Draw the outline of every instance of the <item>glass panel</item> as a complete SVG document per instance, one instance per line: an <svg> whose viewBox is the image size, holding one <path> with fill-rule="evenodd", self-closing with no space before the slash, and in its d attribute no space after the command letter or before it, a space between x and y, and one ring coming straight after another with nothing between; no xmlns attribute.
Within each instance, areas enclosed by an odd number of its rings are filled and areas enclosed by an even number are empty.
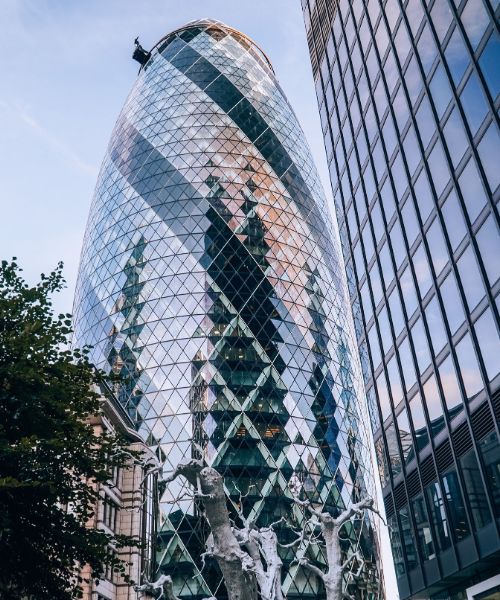
<svg viewBox="0 0 500 600"><path fill-rule="evenodd" d="M479 369L478 363L469 333L468 332L456 347L456 351L462 378L467 395L469 400L473 399L483 388L483 384Z"/></svg>
<svg viewBox="0 0 500 600"><path fill-rule="evenodd" d="M500 276L500 260L497 259L500 255L500 238L497 226L493 216L491 214L482 226L477 235L477 241L482 259L491 287L494 285Z"/></svg>
<svg viewBox="0 0 500 600"><path fill-rule="evenodd" d="M420 316L411 329L411 333L420 373L424 372L431 362L431 358L426 334L421 316Z"/></svg>
<svg viewBox="0 0 500 600"><path fill-rule="evenodd" d="M421 243L418 247L412 258L416 275L418 286L423 299L432 286L432 275L431 273L423 244Z"/></svg>
<svg viewBox="0 0 500 600"><path fill-rule="evenodd" d="M446 158L440 140L438 139L429 157L428 162L431 174L438 198L439 197L448 183L450 175Z"/></svg>
<svg viewBox="0 0 500 600"><path fill-rule="evenodd" d="M476 49L490 21L482 0L468 0L468 1L461 15L461 19L465 30L473 49Z"/></svg>
<svg viewBox="0 0 500 600"><path fill-rule="evenodd" d="M398 349L406 390L409 391L413 386L416 382L417 379L412 355L411 353L409 341L406 336L403 341L400 345Z"/></svg>
<svg viewBox="0 0 500 600"><path fill-rule="evenodd" d="M396 337L398 337L404 327L404 319L402 311L401 304L397 287L395 287L391 293L389 300L389 306L393 325Z"/></svg>
<svg viewBox="0 0 500 600"><path fill-rule="evenodd" d="M393 406L397 406L403 395L401 381L397 364L395 357L393 356L390 360L387 365L387 369L390 385L393 402Z"/></svg>
<svg viewBox="0 0 500 600"><path fill-rule="evenodd" d="M495 192L500 183L500 170L498 167L498 158L500 151L500 137L497 125L494 121L488 128L481 141L479 144L478 149L482 165L486 174L489 186L493 194ZM498 70L500 73L500 68Z"/></svg>
<svg viewBox="0 0 500 600"><path fill-rule="evenodd" d="M424 496L420 495L412 501L413 512L416 524L417 534L417 538L419 542L420 551L424 560L429 560L436 557L434 543L432 537L430 525L423 497Z"/></svg>
<svg viewBox="0 0 500 600"><path fill-rule="evenodd" d="M471 158L467 164L459 179L459 184L462 192L469 217L472 223L473 223L487 202L486 196L477 167L473 158Z"/></svg>
<svg viewBox="0 0 500 600"><path fill-rule="evenodd" d="M451 356L448 356L439 368L439 375L449 415L451 419L463 410L463 401Z"/></svg>
<svg viewBox="0 0 500 600"><path fill-rule="evenodd" d="M463 539L469 535L470 531L466 515L465 507L460 489L456 471L452 470L442 477L443 490L447 503L451 525L457 541Z"/></svg>
<svg viewBox="0 0 500 600"><path fill-rule="evenodd" d="M399 451L398 442L396 431L394 423L391 423L389 427L385 431L390 464L393 477L397 477L402 470L401 459Z"/></svg>
<svg viewBox="0 0 500 600"><path fill-rule="evenodd" d="M493 31L480 57L479 62L482 71L491 95L494 100L500 91L500 70L498 67L500 52L500 38L497 32Z"/></svg>
<svg viewBox="0 0 500 600"><path fill-rule="evenodd" d="M394 195L391 187L389 178L387 178L382 188L380 193L385 214L387 223L389 223L396 209Z"/></svg>
<svg viewBox="0 0 500 600"><path fill-rule="evenodd" d="M426 493L431 512L431 517L433 528L437 535L437 540L441 550L447 549L451 544L449 528L441 489L439 483L435 482L426 488Z"/></svg>
<svg viewBox="0 0 500 600"><path fill-rule="evenodd" d="M382 216L381 208L379 202L376 202L371 212L371 218L373 226L376 242L378 246L378 244L382 238L384 234L384 226Z"/></svg>
<svg viewBox="0 0 500 600"><path fill-rule="evenodd" d="M402 217L403 223L407 238L409 247L411 247L415 241L420 231L419 225L416 213L413 202L411 196L407 198L407 199L402 209Z"/></svg>
<svg viewBox="0 0 500 600"><path fill-rule="evenodd" d="M376 328L374 324L373 324L368 332L368 336L370 351L372 359L373 365L374 370L376 370L381 361L381 355Z"/></svg>
<svg viewBox="0 0 500 600"><path fill-rule="evenodd" d="M435 437L445 426L443 410L438 389L434 375L433 374L424 385L424 392L427 410L429 414L431 435Z"/></svg>
<svg viewBox="0 0 500 600"><path fill-rule="evenodd" d="M420 395L418 393L410 402L410 409L415 435L418 450L420 450L428 444L429 440L428 432L427 431L425 415Z"/></svg>
<svg viewBox="0 0 500 600"><path fill-rule="evenodd" d="M367 400L372 430L373 432L377 431L380 426L380 419L378 411L378 407L374 388L375 387L371 387L367 393Z"/></svg>
<svg viewBox="0 0 500 600"><path fill-rule="evenodd" d="M404 153L410 174L410 177L412 177L416 170L421 159L420 149L418 145L417 139L413 125L410 125L403 142L403 147Z"/></svg>
<svg viewBox="0 0 500 600"><path fill-rule="evenodd" d="M468 142L462 121L457 109L454 107L444 127L444 134L446 139L447 147L451 157L454 167L456 168L468 147Z"/></svg>
<svg viewBox="0 0 500 600"><path fill-rule="evenodd" d="M434 207L434 202L426 172L422 169L416 182L414 187L417 205L423 223L424 224Z"/></svg>
<svg viewBox="0 0 500 600"><path fill-rule="evenodd" d="M436 217L427 232L426 236L429 246L430 253L436 274L437 277L441 272L448 261L448 254L445 241L439 220Z"/></svg>
<svg viewBox="0 0 500 600"><path fill-rule="evenodd" d="M422 63L423 69L427 76L433 63L437 55L437 49L432 34L427 23L424 27L417 45L418 50Z"/></svg>
<svg viewBox="0 0 500 600"><path fill-rule="evenodd" d="M464 252L458 261L458 269L469 309L472 312L485 295L485 291L474 252L471 246L469 245Z"/></svg>
<svg viewBox="0 0 500 600"><path fill-rule="evenodd" d="M424 96L416 114L416 119L422 142L424 149L426 149L435 131L435 121L428 98Z"/></svg>
<svg viewBox="0 0 500 600"><path fill-rule="evenodd" d="M452 14L449 5L448 0L436 0L431 11L431 19L439 39L442 44L452 22Z"/></svg>
<svg viewBox="0 0 500 600"><path fill-rule="evenodd" d="M405 464L407 464L416 457L413 445L413 441L409 423L408 415L405 408L398 416L397 421L399 434L399 438Z"/></svg>
<svg viewBox="0 0 500 600"><path fill-rule="evenodd" d="M368 285L367 281L365 281L361 288L362 305L365 317L365 322L368 323L373 315L372 303L370 297Z"/></svg>
<svg viewBox="0 0 500 600"><path fill-rule="evenodd" d="M469 55L458 27L456 27L448 43L445 53L445 57L449 67L451 74L456 86L459 84L462 79L469 64Z"/></svg>
<svg viewBox="0 0 500 600"><path fill-rule="evenodd" d="M444 321L440 307L436 296L435 295L426 307L425 312L428 326L430 333L431 341L435 356L443 349L447 342L447 334L444 325Z"/></svg>
<svg viewBox="0 0 500 600"><path fill-rule="evenodd" d="M465 319L465 316L458 288L454 274L451 271L440 287L442 297L443 305L445 308L448 322L452 335L457 331Z"/></svg>
<svg viewBox="0 0 500 600"><path fill-rule="evenodd" d="M379 254L381 263L382 273L386 289L388 289L394 277L394 271L392 261L389 250L388 243L385 241Z"/></svg>
<svg viewBox="0 0 500 600"><path fill-rule="evenodd" d="M404 302L406 309L407 314L409 319L411 317L417 308L418 302L415 288L412 275L409 267L406 267L400 279L400 283Z"/></svg>
<svg viewBox="0 0 500 600"><path fill-rule="evenodd" d="M382 343L384 354L387 354L392 345L392 336L391 332L388 318L388 314L386 306L383 307L379 314L377 319L379 327Z"/></svg>
<svg viewBox="0 0 500 600"><path fill-rule="evenodd" d="M424 18L424 12L420 0L409 0L408 4L406 8L406 12L408 16L408 21L414 37L415 37Z"/></svg>
<svg viewBox="0 0 500 600"><path fill-rule="evenodd" d="M463 214L455 189L450 194L441 209L446 227L452 250L456 250L466 235L467 232Z"/></svg>
<svg viewBox="0 0 500 600"><path fill-rule="evenodd" d="M403 535L403 541L406 552L406 558L409 570L413 569L417 566L418 562L415 539L412 528L407 506L404 506L399 512L399 516L401 523L401 531Z"/></svg>
<svg viewBox="0 0 500 600"><path fill-rule="evenodd" d="M448 79L448 77L442 64L440 62L434 73L430 85L430 90L439 119L443 116L452 98L452 94Z"/></svg>
<svg viewBox="0 0 500 600"><path fill-rule="evenodd" d="M498 374L500 370L500 340L498 332L498 325L493 316L491 309L488 307L474 325L481 353L489 381L491 382Z"/></svg>
<svg viewBox="0 0 500 600"><path fill-rule="evenodd" d="M384 371L382 371L377 378L376 383L379 401L383 422L390 415L391 409L388 391L385 375Z"/></svg>
<svg viewBox="0 0 500 600"><path fill-rule="evenodd" d="M490 493L496 517L500 517L500 446L496 433L492 432L479 442L479 448L486 472L486 482L490 489Z"/></svg>
<svg viewBox="0 0 500 600"><path fill-rule="evenodd" d="M474 136L482 123L487 113L488 109L487 105L476 74L472 72L466 85L460 97L462 104L472 135Z"/></svg>
<svg viewBox="0 0 500 600"><path fill-rule="evenodd" d="M483 484L476 456L474 450L471 451L459 459L463 478L466 495L471 509L472 516L476 529L479 529L491 522L492 518L488 506L486 494Z"/></svg>
<svg viewBox="0 0 500 600"><path fill-rule="evenodd" d="M382 487L386 486L390 480L388 463L386 457L384 448L383 439L379 438L375 443L375 447L380 479Z"/></svg>
<svg viewBox="0 0 500 600"><path fill-rule="evenodd" d="M389 234L390 239L392 247L393 253L397 268L401 266L406 257L406 250L402 233L400 222L396 220Z"/></svg>
<svg viewBox="0 0 500 600"><path fill-rule="evenodd" d="M401 541L397 520L397 516L394 515L388 519L388 527L393 559L397 578L405 574L405 563Z"/></svg>

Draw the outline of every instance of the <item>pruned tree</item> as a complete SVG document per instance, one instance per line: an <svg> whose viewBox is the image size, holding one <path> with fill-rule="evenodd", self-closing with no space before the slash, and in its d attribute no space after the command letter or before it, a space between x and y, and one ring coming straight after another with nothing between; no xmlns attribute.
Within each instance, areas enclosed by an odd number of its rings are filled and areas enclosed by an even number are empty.
<svg viewBox="0 0 500 600"><path fill-rule="evenodd" d="M187 463L178 465L172 474L163 480L167 484L182 475L194 488L195 497L202 501L206 517L211 530L211 538L205 555L215 558L222 572L228 595L229 600L257 600L257 587L256 566L254 560L248 552L242 549L235 530L232 526L227 506L227 502L222 475L213 468L204 465L203 460L193 459Z"/></svg>
<svg viewBox="0 0 500 600"><path fill-rule="evenodd" d="M365 511L370 511L380 516L379 512L374 505L374 499L367 497L352 505L335 517L326 512L316 510L310 501L304 501L294 497L296 504L305 508L311 515L306 524L313 529L319 527L326 552L327 566L326 572L303 556L298 559L298 563L318 576L325 586L327 600L355 600L344 584L345 579L356 581L361 577L365 565L363 557L357 550L344 559L341 543L341 531L346 524L356 518L364 518ZM304 539L304 533L300 533L300 539Z"/></svg>

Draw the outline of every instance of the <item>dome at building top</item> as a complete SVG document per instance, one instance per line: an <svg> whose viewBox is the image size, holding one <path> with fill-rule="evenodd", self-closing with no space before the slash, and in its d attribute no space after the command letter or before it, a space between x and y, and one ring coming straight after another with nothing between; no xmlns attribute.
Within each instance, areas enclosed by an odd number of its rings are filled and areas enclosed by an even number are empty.
<svg viewBox="0 0 500 600"><path fill-rule="evenodd" d="M190 34L194 30L201 30L205 31L214 37L223 37L227 35L231 36L248 49L253 49L257 55L256 58L261 59L274 75L274 70L270 60L263 50L259 47L257 43L248 36L240 31L218 20L209 18L204 18L191 21L169 33L158 41L153 47L151 52L169 42L176 36L183 34L189 38Z"/></svg>

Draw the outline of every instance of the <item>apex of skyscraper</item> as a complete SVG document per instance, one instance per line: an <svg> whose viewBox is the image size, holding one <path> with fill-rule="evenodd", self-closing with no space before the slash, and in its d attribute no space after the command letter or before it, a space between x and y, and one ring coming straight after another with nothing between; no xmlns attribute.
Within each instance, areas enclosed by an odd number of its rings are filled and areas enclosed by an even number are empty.
<svg viewBox="0 0 500 600"><path fill-rule="evenodd" d="M300 511L294 511L289 481L318 508L334 514L367 496L376 497L371 465L370 440L359 365L341 261L324 194L303 133L264 53L247 36L217 21L202 19L169 33L153 47L118 118L99 176L84 243L75 302L75 343L93 345L92 358L98 366L127 376L119 397L140 433L163 462L165 473L202 452L204 460L224 475L228 496L250 519L265 527L285 516L304 526ZM207 533L198 502L188 494L187 484L175 480L160 497L159 568L173 579L175 592L179 597L199 598L214 595L223 600L226 593L214 562L201 569ZM364 589L379 591L378 547L368 518L347 529L345 543L362 558ZM283 552L283 588L289 599L326 597L317 576ZM321 564L326 559L311 541L304 541L300 552Z"/></svg>

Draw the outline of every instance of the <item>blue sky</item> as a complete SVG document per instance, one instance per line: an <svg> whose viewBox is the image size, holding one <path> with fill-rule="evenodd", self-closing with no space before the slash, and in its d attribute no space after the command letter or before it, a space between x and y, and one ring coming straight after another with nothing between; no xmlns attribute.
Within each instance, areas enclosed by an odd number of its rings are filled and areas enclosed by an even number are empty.
<svg viewBox="0 0 500 600"><path fill-rule="evenodd" d="M310 145L328 196L330 189L315 94L299 0L76 0L0 0L0 21L3 25L0 40L0 67L2 75L2 90L0 94L0 180L2 184L1 202L0 259L17 256L31 282L63 260L68 287L55 301L56 311L71 311L80 251L96 178L114 124L138 71L138 64L131 59L134 38L138 35L147 49L168 32L193 19L208 17L219 19L251 36L270 57L279 80L297 114ZM386 538L384 543L385 573L388 597L396 600L397 592Z"/></svg>

